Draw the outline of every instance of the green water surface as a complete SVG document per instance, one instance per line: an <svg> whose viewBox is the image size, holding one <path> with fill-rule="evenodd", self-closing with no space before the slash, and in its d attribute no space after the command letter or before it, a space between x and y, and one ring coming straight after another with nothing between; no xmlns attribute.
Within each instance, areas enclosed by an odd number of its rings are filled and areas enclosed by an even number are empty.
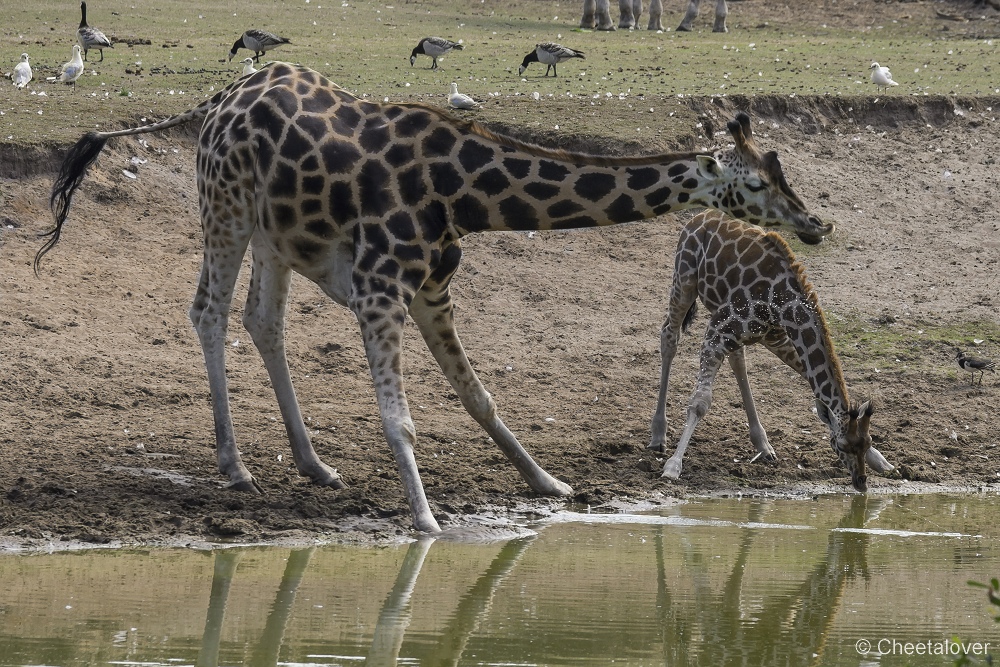
<svg viewBox="0 0 1000 667"><path fill-rule="evenodd" d="M1000 624L994 623L984 591L966 583L1000 576L996 495L829 496L810 500L720 499L693 501L653 514L564 513L534 528L536 535L503 542L462 542L429 539L392 547L229 548L213 550L102 551L0 556L0 665L769 665L954 665L952 638L992 645L992 653L1000 657Z"/></svg>

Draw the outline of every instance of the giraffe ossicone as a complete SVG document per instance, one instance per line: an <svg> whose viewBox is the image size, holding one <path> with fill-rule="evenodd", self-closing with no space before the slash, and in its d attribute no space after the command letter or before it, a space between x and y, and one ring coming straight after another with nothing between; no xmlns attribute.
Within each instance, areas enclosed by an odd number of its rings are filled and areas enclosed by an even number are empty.
<svg viewBox="0 0 1000 667"><path fill-rule="evenodd" d="M402 342L404 320L409 314L467 411L480 423L537 494L569 496L573 489L539 467L497 415L496 406L469 363L454 326L450 282L460 263L462 235L484 231L569 229L631 222L690 207L714 207L760 225L785 225L810 242L818 242L834 228L811 215L786 182L775 152L762 153L753 140L749 117L742 113L728 125L736 146L715 151L626 157L589 155L542 148L494 133L474 122L457 119L441 109L419 104L381 104L360 100L310 69L275 62L237 81L193 109L152 125L103 133L89 132L68 152L49 197L56 223L35 259L36 272L42 257L58 242L74 193L109 138L153 132L190 122L201 122L196 167L205 256L190 315L203 349L211 392L219 469L235 488L254 492L258 484L242 462L233 430L225 368L225 340L234 286L247 248L252 248L252 274L243 320L268 370L299 472L333 488L344 485L339 475L316 455L304 425L284 355L284 315L292 270L313 281L336 302L353 310L359 322L385 433L399 469L417 530L439 531L420 481L414 455L416 436L403 385Z"/></svg>
<svg viewBox="0 0 1000 667"><path fill-rule="evenodd" d="M711 313L700 353L700 368L694 391L689 401L685 426L673 455L666 462L661 476L679 479L683 456L698 423L711 407L713 383L723 361L728 358L737 380L748 419L750 438L759 456L774 460L776 455L759 420L746 373L744 347L759 342L806 379L814 395L818 417L829 427L831 447L851 474L852 484L857 491L867 491L866 463L880 473L894 469L873 445L869 432L873 403L852 404L828 328L817 297L802 268L780 235L741 223L718 211L705 211L684 225L678 242L668 312L661 331L661 376L657 402L651 425L650 449L665 453L667 395L670 370L680 336L693 320L699 299Z"/></svg>

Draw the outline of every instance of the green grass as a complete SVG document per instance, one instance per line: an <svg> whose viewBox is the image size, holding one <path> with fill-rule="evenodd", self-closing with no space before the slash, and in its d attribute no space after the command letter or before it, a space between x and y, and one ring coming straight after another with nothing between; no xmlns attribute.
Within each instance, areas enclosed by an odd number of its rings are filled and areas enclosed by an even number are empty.
<svg viewBox="0 0 1000 667"><path fill-rule="evenodd" d="M972 37L974 28L947 29L924 4L906 5L913 18L892 18L902 14L901 4L875 5L885 16L865 25L833 15L828 24L798 24L770 15L767 3L732 3L729 34L710 33L711 11L704 9L696 33L634 31L594 32L578 30L581 1L502 0L294 0L278 3L254 3L237 0L208 6L189 0L102 0L90 3L88 20L117 41L102 62L89 65L75 92L65 85L45 82L70 57L80 14L75 0L40 0L6 7L0 42L0 68L9 72L23 50L30 54L37 77L28 93L0 85L0 142L23 144L60 144L74 141L82 131L152 117L161 118L190 107L239 76L241 55L231 63L222 62L235 38L247 27L262 27L291 38L293 45L271 52L270 57L309 65L353 92L378 99L423 100L444 104L449 82L458 81L461 90L487 102L481 118L566 133L636 137L671 124L668 98L678 95L875 95L866 69L872 59L891 65L899 85L890 95L958 94L983 95L1000 91L998 40ZM587 60L562 64L559 78L542 79L543 69L533 65L525 82L516 74L521 58L539 41L556 41L587 52ZM444 58L438 71L428 70L430 60L422 57L412 69L407 56L420 37L432 34L463 41L467 49ZM680 1L668 1L663 23L671 28L680 21ZM536 104L529 96L536 91L559 104Z"/></svg>

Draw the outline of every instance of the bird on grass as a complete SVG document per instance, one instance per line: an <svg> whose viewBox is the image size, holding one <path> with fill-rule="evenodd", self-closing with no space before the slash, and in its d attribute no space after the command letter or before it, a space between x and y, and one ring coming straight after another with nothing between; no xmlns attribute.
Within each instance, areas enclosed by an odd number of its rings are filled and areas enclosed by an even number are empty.
<svg viewBox="0 0 1000 667"><path fill-rule="evenodd" d="M556 43L546 42L544 43L536 44L536 48L525 56L519 68L519 75L523 75L526 69L531 62L537 62L548 65L545 75L546 77L551 69L553 76L557 76L556 65L560 62L573 58L585 58L584 53L580 51L566 47Z"/></svg>
<svg viewBox="0 0 1000 667"><path fill-rule="evenodd" d="M458 92L457 83L451 83L450 87L451 91L448 99L450 106L460 109L474 109L480 106L472 97Z"/></svg>
<svg viewBox="0 0 1000 667"><path fill-rule="evenodd" d="M93 49L100 50L101 58L99 62L103 62L103 48L113 48L113 45L109 39L103 32L98 29L88 25L87 20L87 6L86 2L81 2L81 21L77 33L78 40L83 52L83 59L86 60L88 50Z"/></svg>
<svg viewBox="0 0 1000 667"><path fill-rule="evenodd" d="M980 380L978 384L981 385L986 371L995 372L995 363L989 359L978 357L967 356L964 351L958 350L956 360L960 368L971 372L971 384L975 385L975 373L980 372Z"/></svg>
<svg viewBox="0 0 1000 667"><path fill-rule="evenodd" d="M431 69L438 69L438 58L446 54L452 50L463 50L463 46L461 43L452 41L442 38L433 36L422 38L419 42L416 47L412 50L410 58L411 67L413 66L418 55L426 55L432 57L432 64Z"/></svg>
<svg viewBox="0 0 1000 667"><path fill-rule="evenodd" d="M82 74L84 70L81 47L78 45L73 45L73 54L72 59L62 65L59 77L47 77L47 81L59 81L68 84L72 84L75 92L75 84Z"/></svg>
<svg viewBox="0 0 1000 667"><path fill-rule="evenodd" d="M15 67L11 76L14 86L19 89L23 89L32 80L33 74L29 62L29 57L27 53L22 53L20 61Z"/></svg>
<svg viewBox="0 0 1000 667"><path fill-rule="evenodd" d="M892 76L888 67L880 66L878 62L873 62L870 67L871 71L871 82L876 85L878 89L886 90L890 86L900 85L892 79Z"/></svg>
<svg viewBox="0 0 1000 667"><path fill-rule="evenodd" d="M253 58L248 57L241 61L244 65L241 77L242 76L247 76L256 72L257 70L254 66Z"/></svg>
<svg viewBox="0 0 1000 667"><path fill-rule="evenodd" d="M267 51L284 44L290 44L290 39L259 29L249 29L234 43L228 55L229 62L236 56L238 49L244 48L255 52L254 61L259 62L259 57Z"/></svg>

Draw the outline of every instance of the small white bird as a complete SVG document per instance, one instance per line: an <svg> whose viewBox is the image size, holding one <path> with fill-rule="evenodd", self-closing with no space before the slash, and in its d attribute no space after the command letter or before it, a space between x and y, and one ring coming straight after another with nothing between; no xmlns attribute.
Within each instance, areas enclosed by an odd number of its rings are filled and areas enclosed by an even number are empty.
<svg viewBox="0 0 1000 667"><path fill-rule="evenodd" d="M451 91L448 100L450 105L455 108L462 109L474 109L480 106L472 97L458 92L458 88L457 83L451 83Z"/></svg>
<svg viewBox="0 0 1000 667"><path fill-rule="evenodd" d="M234 43L228 55L229 62L236 56L238 49L244 48L255 52L254 61L259 62L259 57L267 51L283 44L291 44L290 40L260 29L249 29Z"/></svg>
<svg viewBox="0 0 1000 667"><path fill-rule="evenodd" d="M241 61L244 65L242 73L242 76L247 76L256 72L257 70L254 66L253 58L248 57Z"/></svg>
<svg viewBox="0 0 1000 667"><path fill-rule="evenodd" d="M438 69L438 57L446 54L452 50L464 50L463 44L442 38L434 36L422 38L419 42L416 47L412 50L410 58L411 67L413 66L418 55L426 55L432 57L432 64L431 69Z"/></svg>
<svg viewBox="0 0 1000 667"><path fill-rule="evenodd" d="M556 43L547 42L536 45L535 49L525 56L519 68L519 75L523 75L528 65L532 62L539 62L547 65L546 77L551 69L553 76L557 76L556 65L560 62L573 58L585 58L584 53L580 51L566 47Z"/></svg>
<svg viewBox="0 0 1000 667"><path fill-rule="evenodd" d="M897 86L899 84L893 80L889 68L881 66L876 62L873 62L870 67L872 71L871 76L872 83L883 90L890 86Z"/></svg>
<svg viewBox="0 0 1000 667"><path fill-rule="evenodd" d="M11 76L14 86L19 89L23 89L32 80L33 74L29 62L29 57L27 53L22 53L20 62L15 67Z"/></svg>
<svg viewBox="0 0 1000 667"><path fill-rule="evenodd" d="M82 74L84 70L81 47L78 45L73 45L73 55L70 61L62 65L61 72L58 80L68 84L72 84L75 91L75 84L77 80Z"/></svg>
<svg viewBox="0 0 1000 667"><path fill-rule="evenodd" d="M77 33L78 41L83 51L83 59L86 60L88 49L98 49L101 54L101 60L98 62L103 62L103 48L113 48L113 45L109 39L103 32L96 28L89 26L87 22L87 7L86 2L81 2L81 21Z"/></svg>

